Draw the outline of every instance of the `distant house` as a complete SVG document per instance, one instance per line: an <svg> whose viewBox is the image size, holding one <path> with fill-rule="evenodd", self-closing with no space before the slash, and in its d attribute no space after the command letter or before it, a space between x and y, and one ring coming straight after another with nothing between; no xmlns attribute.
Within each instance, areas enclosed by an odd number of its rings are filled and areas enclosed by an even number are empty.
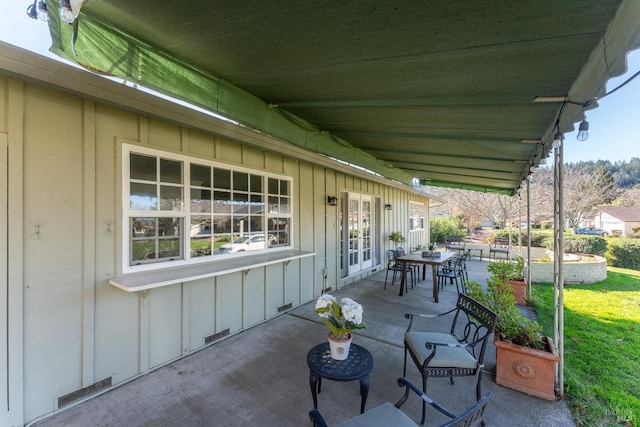
<svg viewBox="0 0 640 427"><path fill-rule="evenodd" d="M611 235L626 237L635 237L634 229L640 227L640 206L630 206L626 207L620 206L596 206L588 217L588 222L592 222L594 227L610 231Z"/></svg>

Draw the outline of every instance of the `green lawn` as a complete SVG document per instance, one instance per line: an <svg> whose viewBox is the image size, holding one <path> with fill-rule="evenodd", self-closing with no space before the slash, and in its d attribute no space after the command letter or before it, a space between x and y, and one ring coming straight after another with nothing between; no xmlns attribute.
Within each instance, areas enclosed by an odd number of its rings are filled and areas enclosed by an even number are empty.
<svg viewBox="0 0 640 427"><path fill-rule="evenodd" d="M640 426L640 271L608 267L608 278L604 281L589 285L564 285L564 336L565 354L564 370L565 394L579 426ZM533 288L533 303L538 319L548 335L553 336L553 284L536 284Z"/></svg>

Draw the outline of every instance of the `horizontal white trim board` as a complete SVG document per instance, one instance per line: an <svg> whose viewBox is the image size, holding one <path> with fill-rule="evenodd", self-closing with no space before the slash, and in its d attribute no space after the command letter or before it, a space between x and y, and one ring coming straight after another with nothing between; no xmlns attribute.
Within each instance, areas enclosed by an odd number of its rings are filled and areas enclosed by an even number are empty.
<svg viewBox="0 0 640 427"><path fill-rule="evenodd" d="M296 250L286 250L250 256L243 256L228 260L210 262L199 264L132 274L118 276L109 280L110 284L127 292L136 292L185 282L194 280L245 271L264 266L312 256L315 256L315 252L311 252Z"/></svg>

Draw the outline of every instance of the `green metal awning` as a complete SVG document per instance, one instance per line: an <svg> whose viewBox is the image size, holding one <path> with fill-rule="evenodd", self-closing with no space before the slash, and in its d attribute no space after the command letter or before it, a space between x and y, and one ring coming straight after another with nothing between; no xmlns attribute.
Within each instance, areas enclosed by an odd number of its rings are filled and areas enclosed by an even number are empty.
<svg viewBox="0 0 640 427"><path fill-rule="evenodd" d="M640 46L640 2L633 0L618 1L584 0L506 2L500 1L364 1L336 2L192 1L171 2L110 0L85 2L77 23L77 39L72 47L73 27L60 20L57 2L49 1L50 27L54 42L52 51L91 70L121 78L196 105L286 142L356 165L411 186L415 178L432 185L513 194L531 170L549 153L555 131L569 132L582 117L582 105L603 95L608 80L626 71L626 53ZM567 96L569 103L532 103L535 96ZM542 141L534 145L520 140Z"/></svg>

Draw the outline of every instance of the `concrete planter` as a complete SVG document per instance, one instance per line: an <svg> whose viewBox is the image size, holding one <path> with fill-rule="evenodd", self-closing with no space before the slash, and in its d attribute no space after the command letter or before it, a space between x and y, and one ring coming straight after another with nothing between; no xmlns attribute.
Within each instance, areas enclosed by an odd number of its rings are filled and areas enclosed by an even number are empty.
<svg viewBox="0 0 640 427"><path fill-rule="evenodd" d="M589 257L589 261L580 261L582 260L569 261L565 260L563 263L563 270L564 282L570 284L595 283L607 279L607 266L605 258L593 255ZM531 281L539 283L554 283L553 266L553 262L531 262L529 266L531 270Z"/></svg>
<svg viewBox="0 0 640 427"><path fill-rule="evenodd" d="M555 367L560 359L557 349L549 337L545 337L547 344L547 351L534 349L517 345L497 339L493 342L496 348L496 373L495 380L497 384L540 398L551 401L556 400L555 389Z"/></svg>

